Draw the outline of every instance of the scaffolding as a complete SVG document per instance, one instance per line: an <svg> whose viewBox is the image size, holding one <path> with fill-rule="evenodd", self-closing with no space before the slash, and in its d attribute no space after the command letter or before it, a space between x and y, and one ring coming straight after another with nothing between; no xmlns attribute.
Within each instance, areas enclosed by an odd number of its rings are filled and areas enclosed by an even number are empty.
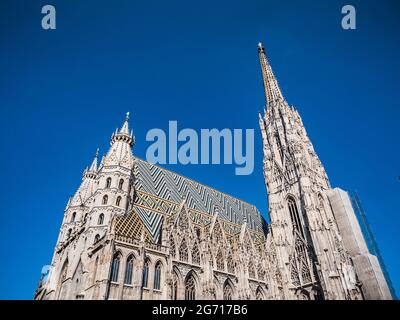
<svg viewBox="0 0 400 320"><path fill-rule="evenodd" d="M351 202L359 223L368 248L371 254L375 255L377 257L380 264L391 294L393 299L397 300L396 292L393 286L388 272L382 256L377 243L371 227L369 223L365 213L361 205L361 202L358 195L356 191L351 191L350 196Z"/></svg>

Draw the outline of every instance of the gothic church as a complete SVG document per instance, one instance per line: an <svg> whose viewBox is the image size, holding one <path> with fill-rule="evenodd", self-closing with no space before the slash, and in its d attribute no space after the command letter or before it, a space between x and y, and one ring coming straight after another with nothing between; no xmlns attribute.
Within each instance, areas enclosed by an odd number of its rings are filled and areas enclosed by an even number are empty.
<svg viewBox="0 0 400 320"><path fill-rule="evenodd" d="M313 300L318 299L391 299L389 289L377 258L369 252L347 192L333 188L307 134L298 111L286 102L266 56L263 45L259 44L258 49L266 98L265 114L259 116L264 152L263 172L267 189L270 223L266 223L255 206L133 156L134 137L129 128L128 114L121 128L112 134L111 147L99 163L97 153L89 168L84 171L82 181L74 196L69 199L56 245L49 274L42 278L35 293L35 299L137 299L194 300L213 299L224 300L247 299Z"/></svg>

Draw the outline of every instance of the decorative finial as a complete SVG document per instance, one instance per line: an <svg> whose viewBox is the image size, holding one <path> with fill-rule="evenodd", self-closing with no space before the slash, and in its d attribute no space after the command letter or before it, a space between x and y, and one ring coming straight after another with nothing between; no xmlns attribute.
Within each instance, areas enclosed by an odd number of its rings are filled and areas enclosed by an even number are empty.
<svg viewBox="0 0 400 320"><path fill-rule="evenodd" d="M95 157L98 158L99 152L99 148L97 148L96 152Z"/></svg>
<svg viewBox="0 0 400 320"><path fill-rule="evenodd" d="M126 118L125 118L127 122L129 120L130 112L127 112L126 114Z"/></svg>
<svg viewBox="0 0 400 320"><path fill-rule="evenodd" d="M258 48L261 49L263 48L263 46L261 42L258 43Z"/></svg>

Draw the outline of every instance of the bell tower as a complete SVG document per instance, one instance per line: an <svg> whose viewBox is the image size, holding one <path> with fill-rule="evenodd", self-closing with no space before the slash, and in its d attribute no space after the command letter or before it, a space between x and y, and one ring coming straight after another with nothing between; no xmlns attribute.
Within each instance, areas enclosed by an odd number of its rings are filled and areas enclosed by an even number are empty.
<svg viewBox="0 0 400 320"><path fill-rule="evenodd" d="M264 177L268 195L271 235L275 245L281 256L280 266L282 273L286 279L285 293L289 299L350 299L355 297L359 292L350 260L343 247L334 216L330 209L328 199L325 193L331 188L326 172L318 157L308 136L298 111L287 103L284 97L267 58L263 44L259 43L258 48L266 100L266 107L263 115L259 114L259 122L262 134L264 158L263 165Z"/></svg>

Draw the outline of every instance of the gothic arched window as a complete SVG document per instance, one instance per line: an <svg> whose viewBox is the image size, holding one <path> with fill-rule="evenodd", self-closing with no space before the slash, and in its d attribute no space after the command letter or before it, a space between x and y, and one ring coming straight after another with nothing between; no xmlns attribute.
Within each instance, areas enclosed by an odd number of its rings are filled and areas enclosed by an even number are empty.
<svg viewBox="0 0 400 320"><path fill-rule="evenodd" d="M294 230L300 233L300 235L304 237L303 230L302 230L300 217L297 206L295 200L291 197L289 197L287 201L288 203L288 207L292 223L293 227Z"/></svg>
<svg viewBox="0 0 400 320"><path fill-rule="evenodd" d="M232 300L233 295L233 291L231 285L228 283L226 283L223 290L223 299L226 300Z"/></svg>
<svg viewBox="0 0 400 320"><path fill-rule="evenodd" d="M133 255L131 255L127 258L126 267L124 280L124 284L130 285L132 284L133 272L133 259L134 259Z"/></svg>
<svg viewBox="0 0 400 320"><path fill-rule="evenodd" d="M188 250L185 239L183 239L179 248L179 260L184 261L188 261Z"/></svg>
<svg viewBox="0 0 400 320"><path fill-rule="evenodd" d="M172 283L172 300L177 300L178 298L178 285L179 279L176 273L177 272L173 272Z"/></svg>
<svg viewBox="0 0 400 320"><path fill-rule="evenodd" d="M142 286L145 288L149 287L148 286L149 267L150 262L147 258L144 265L143 271Z"/></svg>
<svg viewBox="0 0 400 320"><path fill-rule="evenodd" d="M192 253L192 263L196 264L200 264L200 254L199 249L197 244L196 242L193 246Z"/></svg>
<svg viewBox="0 0 400 320"><path fill-rule="evenodd" d="M259 286L256 291L256 300L264 300L264 295L261 288Z"/></svg>
<svg viewBox="0 0 400 320"><path fill-rule="evenodd" d="M57 297L60 298L62 289L63 282L65 281L67 277L68 267L68 259L66 259L62 267L58 281L57 288Z"/></svg>
<svg viewBox="0 0 400 320"><path fill-rule="evenodd" d="M76 217L76 212L73 212L71 217L71 221L69 222L74 222Z"/></svg>
<svg viewBox="0 0 400 320"><path fill-rule="evenodd" d="M69 239L71 235L72 231L72 229L69 229L67 233L67 239Z"/></svg>
<svg viewBox="0 0 400 320"><path fill-rule="evenodd" d="M118 186L119 190L122 190L124 182L124 180L122 179L119 180L119 185Z"/></svg>
<svg viewBox="0 0 400 320"><path fill-rule="evenodd" d="M185 300L196 300L196 286L195 281L192 275L189 275L186 280L185 283Z"/></svg>
<svg viewBox="0 0 400 320"><path fill-rule="evenodd" d="M110 188L111 186L112 179L109 177L108 179L107 177L106 184L106 188Z"/></svg>
<svg viewBox="0 0 400 320"><path fill-rule="evenodd" d="M96 234L94 240L94 244L98 242L100 238L100 235L98 234Z"/></svg>
<svg viewBox="0 0 400 320"><path fill-rule="evenodd" d="M104 221L104 215L102 212L99 216L98 221L98 225L102 225Z"/></svg>
<svg viewBox="0 0 400 320"><path fill-rule="evenodd" d="M221 271L223 271L225 269L224 266L224 260L223 255L221 250L219 250L217 255L216 258L217 269Z"/></svg>
<svg viewBox="0 0 400 320"><path fill-rule="evenodd" d="M61 271L60 278L60 283L64 282L67 276L68 266L68 258L64 263Z"/></svg>
<svg viewBox="0 0 400 320"><path fill-rule="evenodd" d="M159 290L160 290L161 286L160 287L161 279L161 262L157 262L156 267L155 265L154 282L154 289Z"/></svg>
<svg viewBox="0 0 400 320"><path fill-rule="evenodd" d="M118 280L119 269L120 263L120 254L118 253L117 252L114 256L112 263L111 274L111 281L113 282L117 282Z"/></svg>
<svg viewBox="0 0 400 320"><path fill-rule="evenodd" d="M121 200L122 199L121 196L118 196L116 200L116 206L120 206Z"/></svg>
<svg viewBox="0 0 400 320"><path fill-rule="evenodd" d="M102 200L102 204L105 205L108 203L108 196L106 195L104 195Z"/></svg>

